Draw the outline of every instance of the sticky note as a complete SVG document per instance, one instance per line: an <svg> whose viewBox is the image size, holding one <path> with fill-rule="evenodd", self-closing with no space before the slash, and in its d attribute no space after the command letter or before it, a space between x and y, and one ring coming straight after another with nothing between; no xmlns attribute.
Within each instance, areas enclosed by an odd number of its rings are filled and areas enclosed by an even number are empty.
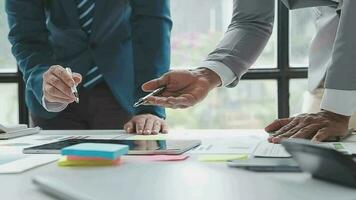
<svg viewBox="0 0 356 200"><path fill-rule="evenodd" d="M107 166L116 165L120 163L121 159L120 157L114 160L102 159L101 160L99 159L90 160L89 158L81 158L77 157L75 160L72 156L72 159L68 159L68 157L67 156L63 156L58 162L58 166L63 166L61 167L68 166Z"/></svg>
<svg viewBox="0 0 356 200"><path fill-rule="evenodd" d="M97 161L114 161L110 159L99 158L95 157L88 157L72 156L66 156L67 160L72 161L84 160ZM119 159L118 157L117 159Z"/></svg>
<svg viewBox="0 0 356 200"><path fill-rule="evenodd" d="M248 157L248 155L244 155L242 154L238 155L228 154L215 154L213 155L202 155L198 157L198 160L201 162L225 162L229 160L243 159L247 159Z"/></svg>
<svg viewBox="0 0 356 200"><path fill-rule="evenodd" d="M62 149L61 152L62 155L75 156L88 157L92 157L108 159L114 160L119 156L127 154L130 148L126 145L114 144L92 143L82 143L76 145L70 146Z"/></svg>
<svg viewBox="0 0 356 200"><path fill-rule="evenodd" d="M166 134L160 134L156 135L135 135L131 137L127 138L127 140L166 140L167 138Z"/></svg>
<svg viewBox="0 0 356 200"><path fill-rule="evenodd" d="M145 161L180 161L185 160L190 156L186 155L154 155L150 156L135 156L135 158Z"/></svg>

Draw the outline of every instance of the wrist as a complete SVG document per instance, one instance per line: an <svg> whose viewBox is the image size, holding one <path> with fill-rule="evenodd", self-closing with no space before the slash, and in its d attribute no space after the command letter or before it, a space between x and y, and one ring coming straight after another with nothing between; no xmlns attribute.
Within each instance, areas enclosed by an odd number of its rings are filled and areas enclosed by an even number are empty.
<svg viewBox="0 0 356 200"><path fill-rule="evenodd" d="M207 80L209 84L210 89L212 89L221 86L222 82L218 74L211 70L206 68L200 68L192 71L194 74L200 78L203 78Z"/></svg>
<svg viewBox="0 0 356 200"><path fill-rule="evenodd" d="M345 121L349 121L351 117L352 116L347 116L336 113L326 110L322 109L321 111L322 113L330 116L337 119Z"/></svg>

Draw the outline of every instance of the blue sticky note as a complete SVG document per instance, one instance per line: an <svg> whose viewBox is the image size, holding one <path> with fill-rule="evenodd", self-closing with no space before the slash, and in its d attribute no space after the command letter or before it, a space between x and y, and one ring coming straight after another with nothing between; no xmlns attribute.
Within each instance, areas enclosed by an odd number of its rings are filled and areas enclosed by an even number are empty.
<svg viewBox="0 0 356 200"><path fill-rule="evenodd" d="M120 156L128 153L129 149L128 145L115 144L93 143L83 143L71 146L62 149L61 152L62 155L73 156L90 157L94 157L108 159L114 160Z"/></svg>

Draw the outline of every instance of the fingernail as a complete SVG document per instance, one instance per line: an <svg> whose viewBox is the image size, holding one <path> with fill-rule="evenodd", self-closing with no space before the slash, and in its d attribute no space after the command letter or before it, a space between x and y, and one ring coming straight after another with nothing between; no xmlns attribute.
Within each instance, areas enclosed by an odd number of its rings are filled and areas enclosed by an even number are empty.
<svg viewBox="0 0 356 200"><path fill-rule="evenodd" d="M142 130L138 130L137 132L138 134L142 134Z"/></svg>
<svg viewBox="0 0 356 200"><path fill-rule="evenodd" d="M147 134L150 134L152 132L149 130L145 130L146 135Z"/></svg>

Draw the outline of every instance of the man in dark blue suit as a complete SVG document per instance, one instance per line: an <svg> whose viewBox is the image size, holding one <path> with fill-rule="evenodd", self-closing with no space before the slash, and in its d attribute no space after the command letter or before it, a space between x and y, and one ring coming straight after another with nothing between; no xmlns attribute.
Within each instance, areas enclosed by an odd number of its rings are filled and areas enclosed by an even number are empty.
<svg viewBox="0 0 356 200"><path fill-rule="evenodd" d="M26 83L26 102L31 114L32 125L39 126L45 129L117 129L125 126L125 131L143 134L149 134L167 131L164 109L156 106L147 106L136 109L132 107L135 100L145 95L140 88L141 84L151 79L158 77L167 71L170 63L170 33L172 24L170 19L169 0L6 0L6 9L10 28L9 39L12 45L12 50ZM70 89L74 85L78 86L80 98L80 104L73 103L75 98ZM74 73L71 75L66 72L65 67L70 67Z"/></svg>

